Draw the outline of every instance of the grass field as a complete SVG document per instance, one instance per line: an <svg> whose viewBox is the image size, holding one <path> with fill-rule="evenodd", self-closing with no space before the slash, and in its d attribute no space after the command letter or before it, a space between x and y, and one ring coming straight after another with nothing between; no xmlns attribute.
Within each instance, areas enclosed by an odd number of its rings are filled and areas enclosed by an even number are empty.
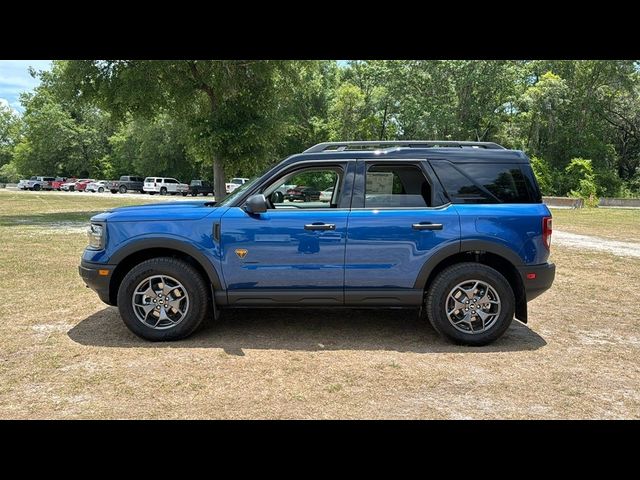
<svg viewBox="0 0 640 480"><path fill-rule="evenodd" d="M640 209L606 208L585 208L576 210L568 209L552 209L554 229L563 230L573 233L598 236L609 239L640 243Z"/></svg>
<svg viewBox="0 0 640 480"><path fill-rule="evenodd" d="M427 324L417 321L411 311L267 310L228 312L219 324L211 324L190 339L166 345L142 342L125 328L115 308L106 306L81 282L76 270L86 239L84 223L93 212L119 205L159 200L83 194L25 194L0 191L0 296L4 331L0 341L0 418L640 418L640 316L635 311L640 261L604 254L554 247L553 256L559 271L553 288L530 304L528 326L515 322L501 340L485 348L454 347L439 338ZM637 231L640 215L627 210L583 212L554 210L555 229L602 235L600 221L632 235Z"/></svg>

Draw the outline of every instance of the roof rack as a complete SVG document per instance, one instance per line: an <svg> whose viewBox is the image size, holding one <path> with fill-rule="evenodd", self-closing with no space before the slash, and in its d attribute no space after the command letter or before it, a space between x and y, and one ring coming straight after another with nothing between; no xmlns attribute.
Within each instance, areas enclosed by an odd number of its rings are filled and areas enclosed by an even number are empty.
<svg viewBox="0 0 640 480"><path fill-rule="evenodd" d="M410 141L356 141L334 142L325 142L317 144L304 151L304 153L316 153L328 151L332 152L350 150L369 150L379 148L396 148L400 147L419 148L448 147L464 148L463 147L490 149L505 149L505 147L493 142L454 141L420 141L412 140Z"/></svg>

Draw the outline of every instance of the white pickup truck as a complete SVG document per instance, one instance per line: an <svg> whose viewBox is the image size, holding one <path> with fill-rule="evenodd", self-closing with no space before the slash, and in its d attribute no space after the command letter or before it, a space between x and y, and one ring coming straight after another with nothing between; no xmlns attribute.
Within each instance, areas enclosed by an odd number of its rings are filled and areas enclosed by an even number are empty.
<svg viewBox="0 0 640 480"><path fill-rule="evenodd" d="M18 184L18 188L24 190L33 190L37 191L42 190L51 190L52 188L51 184L55 179L55 177L33 176L26 180L20 180Z"/></svg>

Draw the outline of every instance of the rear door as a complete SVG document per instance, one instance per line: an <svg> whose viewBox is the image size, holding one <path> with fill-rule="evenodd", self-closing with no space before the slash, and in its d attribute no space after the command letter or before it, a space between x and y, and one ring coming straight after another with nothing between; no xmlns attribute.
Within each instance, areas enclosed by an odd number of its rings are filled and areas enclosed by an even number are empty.
<svg viewBox="0 0 640 480"><path fill-rule="evenodd" d="M166 187L168 192L173 193L175 193L177 190L178 183L176 179L170 178L168 178L164 180L165 184L164 186Z"/></svg>
<svg viewBox="0 0 640 480"><path fill-rule="evenodd" d="M453 205L443 202L438 194L432 172L426 162L405 160L370 161L358 160L351 213L349 217L345 265L345 303L357 305L420 305L422 301L424 280L419 277L423 265L434 255L451 254L459 251L460 237L459 217Z"/></svg>

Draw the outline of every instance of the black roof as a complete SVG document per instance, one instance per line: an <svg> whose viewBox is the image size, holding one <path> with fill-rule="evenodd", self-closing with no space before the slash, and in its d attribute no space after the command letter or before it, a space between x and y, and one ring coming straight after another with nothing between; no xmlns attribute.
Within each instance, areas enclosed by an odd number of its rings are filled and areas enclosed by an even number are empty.
<svg viewBox="0 0 640 480"><path fill-rule="evenodd" d="M339 160L354 159L403 160L414 159L445 160L457 163L473 163L477 162L496 163L530 163L528 158L521 150L509 150L497 144L488 142L462 142L413 141L409 142L339 142L318 144L302 153L294 155L288 158L286 164L304 160ZM370 147L378 145L384 148L373 149ZM340 148L345 144L348 148ZM362 149L358 148L362 144ZM338 148L334 148L337 144Z"/></svg>

